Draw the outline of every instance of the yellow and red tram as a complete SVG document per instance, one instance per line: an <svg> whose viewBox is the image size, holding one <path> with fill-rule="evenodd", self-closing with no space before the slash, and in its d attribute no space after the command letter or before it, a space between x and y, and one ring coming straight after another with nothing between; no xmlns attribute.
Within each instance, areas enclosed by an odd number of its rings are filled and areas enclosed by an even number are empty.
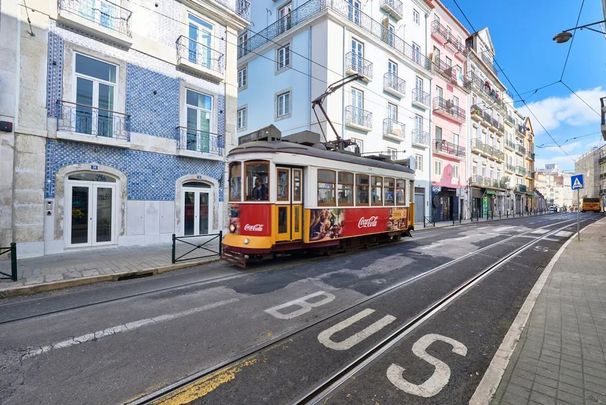
<svg viewBox="0 0 606 405"><path fill-rule="evenodd" d="M229 230L223 240L224 258L241 265L249 258L257 258L271 253L314 248L345 245L360 239L377 241L409 235L413 227L414 205L411 201L414 188L414 171L403 165L394 162L363 157L350 153L338 152L286 141L255 141L242 144L228 153L229 175Z"/></svg>

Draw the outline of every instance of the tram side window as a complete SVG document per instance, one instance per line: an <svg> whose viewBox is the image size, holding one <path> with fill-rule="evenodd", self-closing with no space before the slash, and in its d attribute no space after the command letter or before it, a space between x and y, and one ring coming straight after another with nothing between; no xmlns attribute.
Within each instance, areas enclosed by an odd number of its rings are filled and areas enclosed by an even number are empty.
<svg viewBox="0 0 606 405"><path fill-rule="evenodd" d="M383 181L382 177L378 176L372 176L372 200L371 205L375 206L379 206L383 205L382 202L382 191Z"/></svg>
<svg viewBox="0 0 606 405"><path fill-rule="evenodd" d="M386 177L384 179L384 205L389 206L393 206L394 204L395 192L395 182L394 178L390 178Z"/></svg>
<svg viewBox="0 0 606 405"><path fill-rule="evenodd" d="M338 172L338 206L353 206L353 197L354 177L353 173L345 172Z"/></svg>
<svg viewBox="0 0 606 405"><path fill-rule="evenodd" d="M356 206L368 206L369 202L369 175L356 174Z"/></svg>
<svg viewBox="0 0 606 405"><path fill-rule="evenodd" d="M396 205L406 205L406 181L403 179L396 179Z"/></svg>
<svg viewBox="0 0 606 405"><path fill-rule="evenodd" d="M331 170L318 169L318 206L335 206L335 196L336 176L335 172Z"/></svg>
<svg viewBox="0 0 606 405"><path fill-rule="evenodd" d="M248 162L245 164L246 186L246 201L269 201L269 162Z"/></svg>
<svg viewBox="0 0 606 405"><path fill-rule="evenodd" d="M229 175L229 201L241 201L241 162L233 162L230 164Z"/></svg>

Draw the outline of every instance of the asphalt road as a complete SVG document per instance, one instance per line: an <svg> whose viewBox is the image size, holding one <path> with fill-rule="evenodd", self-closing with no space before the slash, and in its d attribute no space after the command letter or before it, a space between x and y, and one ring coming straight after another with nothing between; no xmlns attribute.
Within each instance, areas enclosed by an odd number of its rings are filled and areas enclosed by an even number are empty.
<svg viewBox="0 0 606 405"><path fill-rule="evenodd" d="M471 397L494 353L543 267L575 229L574 214L557 214L421 231L400 243L331 256L287 258L242 271L221 263L217 263L149 278L77 288L49 294L0 301L0 402L8 404L36 403L65 404L125 403L195 374L222 368L173 394L176 402L232 403L289 403L300 399L381 340L503 256L550 231L569 225L567 229L541 240L509 262L404 337L384 353L345 382L322 394L327 402L463 402ZM436 360L448 365L450 376L437 395L427 398L414 394L414 387L431 378ZM599 217L592 214L583 214L585 225ZM431 380L440 386L444 376ZM417 348L427 345L425 354Z"/></svg>

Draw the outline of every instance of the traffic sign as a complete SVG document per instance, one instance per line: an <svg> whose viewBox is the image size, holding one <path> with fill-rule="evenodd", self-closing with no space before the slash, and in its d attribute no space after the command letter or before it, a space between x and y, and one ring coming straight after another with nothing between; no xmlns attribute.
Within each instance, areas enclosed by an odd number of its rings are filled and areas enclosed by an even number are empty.
<svg viewBox="0 0 606 405"><path fill-rule="evenodd" d="M572 190L576 190L583 189L584 187L583 175L582 174L578 174L578 175L571 176L571 186Z"/></svg>

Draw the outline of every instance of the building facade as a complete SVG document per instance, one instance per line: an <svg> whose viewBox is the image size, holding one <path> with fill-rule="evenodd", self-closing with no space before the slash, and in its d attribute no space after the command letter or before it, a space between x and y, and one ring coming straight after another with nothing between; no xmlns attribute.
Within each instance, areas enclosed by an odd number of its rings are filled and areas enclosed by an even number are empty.
<svg viewBox="0 0 606 405"><path fill-rule="evenodd" d="M582 155L575 161L575 174L583 174L584 187L580 191L579 198L590 197L595 198L600 196L600 187L601 183L600 174L600 158L602 154L602 149L605 147L599 148L596 147Z"/></svg>
<svg viewBox="0 0 606 405"><path fill-rule="evenodd" d="M2 245L12 240L19 244L20 257L55 253L73 249L112 245L148 244L169 241L172 234L203 234L224 228L223 205L226 151L234 144L237 102L237 32L247 27L248 2L236 0L144 3L72 0L49 1L28 1L29 11L21 5L4 8L2 44L16 55L16 67L3 68L2 74L14 84L12 90L0 96L0 114L13 122L13 132L1 135L13 146L12 152L2 151L13 164L2 181ZM13 190L12 199L5 191L9 186ZM27 23L26 10L32 19Z"/></svg>
<svg viewBox="0 0 606 405"><path fill-rule="evenodd" d="M416 170L417 179L415 186L416 221L421 222L430 214L431 186L430 182L431 74L431 64L427 56L427 38L432 26L429 20L430 6L423 0L381 0L374 2L355 0L335 0L328 2L318 0L290 1L256 0L252 8L252 22L256 32L245 31L240 34L238 130L240 136L274 124L284 136L306 130L325 134L327 141L337 138L321 114L319 125L311 108L311 101L325 92L329 85L352 74L360 74L362 78L341 88L326 98L324 106L340 138L354 140L364 154L386 154L397 159L408 159Z"/></svg>
<svg viewBox="0 0 606 405"><path fill-rule="evenodd" d="M534 177L535 188L545 197L546 207L555 206L560 210L571 210L576 204L576 195L573 200L573 193L571 187L571 179L572 173L560 170L555 164L546 164L545 168L536 170Z"/></svg>
<svg viewBox="0 0 606 405"><path fill-rule="evenodd" d="M469 215L465 213L467 182L467 124L469 117L469 109L468 105L469 87L465 85L465 68L467 64L467 52L464 40L470 35L465 28L448 10L441 2L436 0L431 2L433 6L431 15L430 56L433 68L432 89L432 165L431 169L432 189L432 218L437 221L458 219Z"/></svg>

